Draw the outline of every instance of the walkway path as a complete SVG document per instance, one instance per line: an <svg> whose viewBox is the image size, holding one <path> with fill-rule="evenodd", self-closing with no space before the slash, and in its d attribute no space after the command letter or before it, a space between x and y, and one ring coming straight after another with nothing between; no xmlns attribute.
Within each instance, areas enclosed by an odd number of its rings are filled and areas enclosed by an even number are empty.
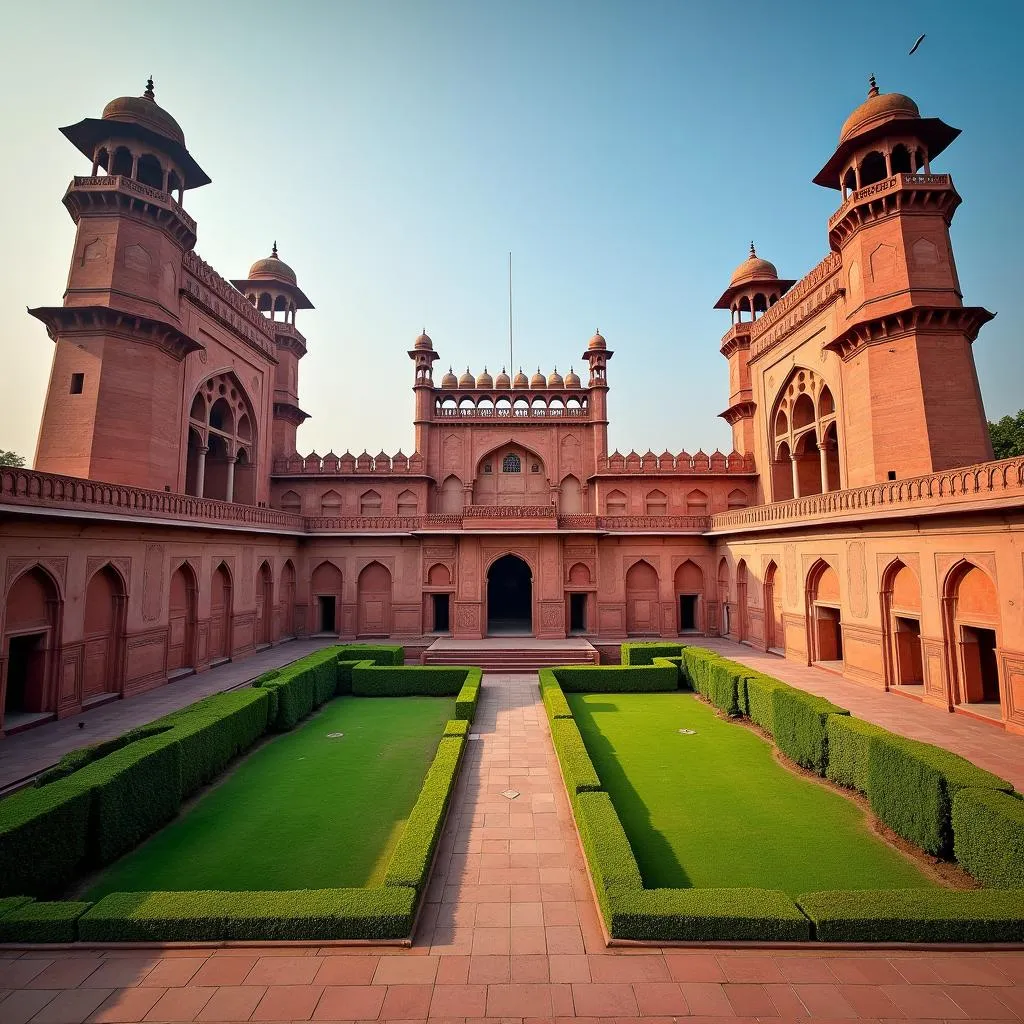
<svg viewBox="0 0 1024 1024"><path fill-rule="evenodd" d="M141 695L107 703L65 719L44 724L0 739L0 790L51 766L67 753L78 748L115 737L132 728L152 721L211 694L237 687L272 669L300 658L333 641L320 638L288 641L254 653L234 662L225 663L202 673L186 676ZM85 722L84 728L79 729L78 722Z"/></svg>
<svg viewBox="0 0 1024 1024"><path fill-rule="evenodd" d="M804 665L727 640L712 638L702 639L700 645L720 652L725 656L782 680L794 686L824 697L849 710L853 715L909 737L942 746L1013 783L1018 791L1024 792L1024 736L1009 733L999 727L962 714L955 714L897 693L880 690L845 679L832 672Z"/></svg>
<svg viewBox="0 0 1024 1024"><path fill-rule="evenodd" d="M945 953L813 949L605 949L534 676L488 676L453 806L413 949L303 947L45 952L0 951L0 1020L3 1024L162 1021L332 1021L441 1019L468 1023L482 1018L514 1024L571 1018L667 1021L687 1014L704 1022L835 1020L842 1018L931 1021L1024 1019L1024 953Z"/></svg>

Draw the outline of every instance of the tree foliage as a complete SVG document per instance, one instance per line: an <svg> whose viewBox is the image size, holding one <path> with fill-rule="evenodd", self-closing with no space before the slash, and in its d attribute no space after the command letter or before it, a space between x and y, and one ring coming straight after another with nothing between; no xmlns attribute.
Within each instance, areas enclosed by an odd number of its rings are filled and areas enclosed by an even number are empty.
<svg viewBox="0 0 1024 1024"><path fill-rule="evenodd" d="M1005 416L995 423L989 421L988 426L995 458L1000 459L1015 457L1024 455L1024 408L1014 416Z"/></svg>
<svg viewBox="0 0 1024 1024"><path fill-rule="evenodd" d="M25 467L25 458L13 451L4 450L0 449L0 466L8 466L20 468Z"/></svg>

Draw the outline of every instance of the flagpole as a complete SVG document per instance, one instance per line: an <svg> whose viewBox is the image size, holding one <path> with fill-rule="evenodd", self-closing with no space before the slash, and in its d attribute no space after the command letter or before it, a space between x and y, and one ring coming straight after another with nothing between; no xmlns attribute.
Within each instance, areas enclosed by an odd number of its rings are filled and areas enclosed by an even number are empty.
<svg viewBox="0 0 1024 1024"><path fill-rule="evenodd" d="M509 319L509 363L508 374L514 374L513 359L513 310L512 287L512 253L509 251L508 276Z"/></svg>

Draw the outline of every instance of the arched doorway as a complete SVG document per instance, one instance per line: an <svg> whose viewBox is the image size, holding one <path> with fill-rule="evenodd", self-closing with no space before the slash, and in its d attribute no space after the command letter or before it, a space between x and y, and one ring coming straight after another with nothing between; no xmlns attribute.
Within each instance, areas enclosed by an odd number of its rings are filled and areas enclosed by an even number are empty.
<svg viewBox="0 0 1024 1024"><path fill-rule="evenodd" d="M195 664L196 612L198 588L196 578L190 566L184 562L172 575L170 588L167 659L167 672L170 677L194 670Z"/></svg>
<svg viewBox="0 0 1024 1024"><path fill-rule="evenodd" d="M730 584L729 568L727 561L724 557L719 561L717 576L717 590L721 611L721 618L720 635L729 636L732 627L729 596Z"/></svg>
<svg viewBox="0 0 1024 1024"><path fill-rule="evenodd" d="M702 632L704 584L703 571L691 560L687 559L678 568L675 575L675 589L677 597L678 633Z"/></svg>
<svg viewBox="0 0 1024 1024"><path fill-rule="evenodd" d="M736 567L736 605L737 609L736 622L737 638L741 643L748 638L748 605L747 582L747 567L744 559L740 559Z"/></svg>
<svg viewBox="0 0 1024 1024"><path fill-rule="evenodd" d="M32 722L56 710L56 698L51 681L56 649L59 643L60 599L56 584L45 570L37 566L19 577L9 591L6 604L4 647L6 658L6 673L3 683L3 724L7 731Z"/></svg>
<svg viewBox="0 0 1024 1024"><path fill-rule="evenodd" d="M487 631L489 635L532 635L532 573L527 563L517 555L508 554L499 558L489 566L487 577Z"/></svg>
<svg viewBox="0 0 1024 1024"><path fill-rule="evenodd" d="M818 560L808 574L807 592L809 597L809 623L811 630L809 652L811 661L842 665L843 659L843 645L839 580L837 573L827 562Z"/></svg>
<svg viewBox="0 0 1024 1024"><path fill-rule="evenodd" d="M338 619L342 590L342 574L336 566L326 560L314 570L311 580L311 595L313 606L314 622L312 632L337 634L341 632Z"/></svg>
<svg viewBox="0 0 1024 1024"><path fill-rule="evenodd" d="M630 567L626 575L625 584L626 610L626 630L628 635L659 635L659 580L657 572L648 562L641 560Z"/></svg>
<svg viewBox="0 0 1024 1024"><path fill-rule="evenodd" d="M209 657L212 662L227 660L231 655L232 588L229 574L225 565L221 563L213 573L211 588L211 604L209 634Z"/></svg>
<svg viewBox="0 0 1024 1024"><path fill-rule="evenodd" d="M102 695L120 693L122 688L121 653L123 634L124 589L121 577L108 565L95 572L86 588L84 626L83 704Z"/></svg>
<svg viewBox="0 0 1024 1024"><path fill-rule="evenodd" d="M923 687L923 662L921 640L921 624L922 612L920 587L914 572L899 560L889 566L883 576L882 589L882 621L886 636L887 658L887 682L888 686Z"/></svg>
<svg viewBox="0 0 1024 1024"><path fill-rule="evenodd" d="M283 637L287 638L295 636L295 606L296 584L296 573L292 562L288 559L284 566L281 582L281 600L282 618L281 629Z"/></svg>
<svg viewBox="0 0 1024 1024"><path fill-rule="evenodd" d="M451 572L445 564L437 563L428 571L427 582L430 592L425 595L425 619L429 632L448 634L451 630L450 614L451 594Z"/></svg>
<svg viewBox="0 0 1024 1024"><path fill-rule="evenodd" d="M773 560L768 566L765 572L764 589L764 606L766 637L766 648L777 653L784 653L785 643L785 630L783 618L783 608L781 588L778 581L778 567Z"/></svg>
<svg viewBox="0 0 1024 1024"><path fill-rule="evenodd" d="M999 718L1001 713L1001 694L998 659L1000 619L997 593L992 579L980 568L964 561L948 575L944 592L947 650L954 683L952 697L955 704L970 705L973 710L988 717Z"/></svg>
<svg viewBox="0 0 1024 1024"><path fill-rule="evenodd" d="M359 576L357 586L357 637L388 637L391 632L391 606L392 584L391 574L385 566L378 562L372 562L363 569Z"/></svg>
<svg viewBox="0 0 1024 1024"><path fill-rule="evenodd" d="M269 565L265 560L260 567L257 582L256 605L257 624L256 629L257 644L268 645L273 642L273 621L274 615L273 592L273 576Z"/></svg>

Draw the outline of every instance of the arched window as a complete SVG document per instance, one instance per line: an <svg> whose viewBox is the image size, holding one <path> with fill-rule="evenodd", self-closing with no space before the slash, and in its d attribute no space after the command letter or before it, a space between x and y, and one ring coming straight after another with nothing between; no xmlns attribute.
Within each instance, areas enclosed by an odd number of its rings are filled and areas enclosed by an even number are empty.
<svg viewBox="0 0 1024 1024"><path fill-rule="evenodd" d="M258 474L254 456L259 449L256 440L256 420L253 408L245 390L233 372L226 372L201 383L189 407L189 436L186 467L186 493L208 498L246 504L255 504Z"/></svg>
<svg viewBox="0 0 1024 1024"><path fill-rule="evenodd" d="M861 188L884 180L887 176L887 170L884 156L880 152L872 151L865 156L860 167L860 184Z"/></svg>
<svg viewBox="0 0 1024 1024"><path fill-rule="evenodd" d="M770 421L774 453L771 501L776 502L836 490L841 487L841 479L836 404L834 394L816 372L797 366L790 374L777 396Z"/></svg>
<svg viewBox="0 0 1024 1024"><path fill-rule="evenodd" d="M521 473L522 469L522 463L519 455L514 453L509 453L502 458L502 473Z"/></svg>
<svg viewBox="0 0 1024 1024"><path fill-rule="evenodd" d="M151 154L146 154L139 158L137 166L137 178L139 182L155 189L162 190L164 184L162 167L159 160Z"/></svg>

